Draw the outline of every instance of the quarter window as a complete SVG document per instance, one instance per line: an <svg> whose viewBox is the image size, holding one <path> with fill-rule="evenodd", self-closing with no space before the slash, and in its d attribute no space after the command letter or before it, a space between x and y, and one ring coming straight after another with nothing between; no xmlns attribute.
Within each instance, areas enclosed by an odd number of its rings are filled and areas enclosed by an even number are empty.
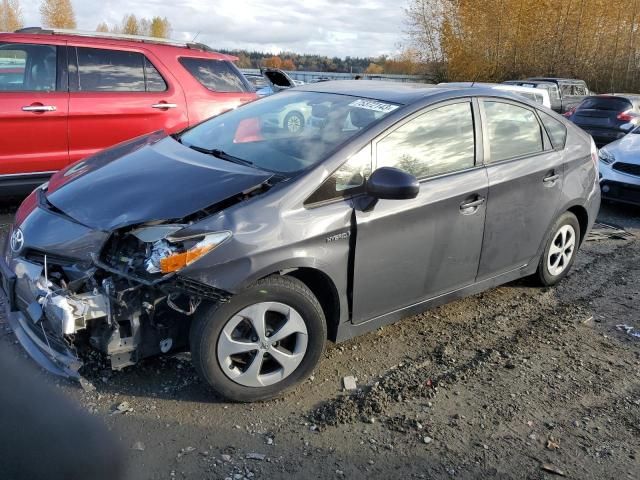
<svg viewBox="0 0 640 480"><path fill-rule="evenodd" d="M566 143L567 129L563 123L544 112L540 111L538 113L550 139L554 149L563 149Z"/></svg>
<svg viewBox="0 0 640 480"><path fill-rule="evenodd" d="M144 69L145 77L146 91L151 92L161 92L167 90L167 86L165 81L161 75L158 71L145 56L144 58Z"/></svg>
<svg viewBox="0 0 640 480"><path fill-rule="evenodd" d="M209 90L220 92L242 92L249 91L249 87L243 80L240 72L231 62L220 60L207 59L183 57L179 61L196 80Z"/></svg>
<svg viewBox="0 0 640 480"><path fill-rule="evenodd" d="M543 151L543 143L541 127L535 115L531 110L511 104L499 102L485 101L484 105L490 148L490 159L492 163L513 158L535 154Z"/></svg>
<svg viewBox="0 0 640 480"><path fill-rule="evenodd" d="M377 167L388 166L399 168L413 175L419 179L448 173L473 167L475 163L475 141L472 109L470 101L435 108L406 123L377 143Z"/></svg>
<svg viewBox="0 0 640 480"><path fill-rule="evenodd" d="M318 190L311 195L305 203L312 204L352 195L361 191L366 179L371 173L371 145L368 145L359 152L354 155L329 177Z"/></svg>
<svg viewBox="0 0 640 480"><path fill-rule="evenodd" d="M6 44L0 44L0 91L55 91L56 87L57 67L57 51L55 46L30 44Z"/></svg>

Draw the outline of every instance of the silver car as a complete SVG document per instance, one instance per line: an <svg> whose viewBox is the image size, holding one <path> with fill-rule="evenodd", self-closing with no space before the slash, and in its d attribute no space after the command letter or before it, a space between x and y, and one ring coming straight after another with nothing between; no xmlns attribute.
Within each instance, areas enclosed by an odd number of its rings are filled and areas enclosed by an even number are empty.
<svg viewBox="0 0 640 480"><path fill-rule="evenodd" d="M587 134L544 107L506 92L481 88L431 88L421 85L378 82L346 81L309 84L255 101L171 137L159 132L113 147L57 173L21 204L0 262L1 284L10 323L23 347L50 372L78 378L82 371L79 345L100 350L115 369L127 368L150 356L190 350L196 370L211 387L233 400L252 401L273 397L307 378L321 359L326 340L340 342L424 310L525 276L534 276L541 285L552 286L566 275L599 210L600 196L595 145ZM295 132L264 120L302 103L312 112L304 130Z"/></svg>
<svg viewBox="0 0 640 480"><path fill-rule="evenodd" d="M640 126L620 139L601 148L599 152L601 185L602 197L609 200L636 205L640 205Z"/></svg>

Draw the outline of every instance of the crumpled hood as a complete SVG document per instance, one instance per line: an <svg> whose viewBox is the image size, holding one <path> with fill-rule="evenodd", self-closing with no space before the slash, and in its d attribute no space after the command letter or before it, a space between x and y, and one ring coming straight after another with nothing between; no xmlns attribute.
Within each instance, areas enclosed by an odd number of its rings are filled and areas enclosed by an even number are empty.
<svg viewBox="0 0 640 480"><path fill-rule="evenodd" d="M260 185L271 177L271 173L239 165L197 152L182 145L173 138L158 132L112 147L56 173L50 180L47 198L52 205L77 221L92 228L106 231L151 221L179 219Z"/></svg>
<svg viewBox="0 0 640 480"><path fill-rule="evenodd" d="M616 161L621 161L628 163L640 165L640 133L630 133L620 139L604 147L603 148L615 155Z"/></svg>

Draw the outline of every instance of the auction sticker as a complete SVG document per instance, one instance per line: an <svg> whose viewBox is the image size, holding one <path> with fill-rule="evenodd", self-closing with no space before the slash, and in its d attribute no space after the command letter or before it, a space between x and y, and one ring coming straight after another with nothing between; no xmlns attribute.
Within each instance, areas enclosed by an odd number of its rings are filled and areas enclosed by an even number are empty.
<svg viewBox="0 0 640 480"><path fill-rule="evenodd" d="M354 107L379 112L385 113L389 113L400 107L397 105L381 102L373 100L359 99L349 104L350 107Z"/></svg>

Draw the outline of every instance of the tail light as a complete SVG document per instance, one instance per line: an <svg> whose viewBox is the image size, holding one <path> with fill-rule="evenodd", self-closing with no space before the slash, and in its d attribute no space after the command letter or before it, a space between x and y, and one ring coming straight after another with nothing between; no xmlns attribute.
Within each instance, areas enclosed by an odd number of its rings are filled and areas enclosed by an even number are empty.
<svg viewBox="0 0 640 480"><path fill-rule="evenodd" d="M599 158L598 149L592 137L591 139L591 158L593 162L596 174L596 183L599 179Z"/></svg>
<svg viewBox="0 0 640 480"><path fill-rule="evenodd" d="M577 108L578 107L573 107L573 108L563 114L564 117L568 118L572 116L575 112Z"/></svg>
<svg viewBox="0 0 640 480"><path fill-rule="evenodd" d="M638 115L630 110L627 110L627 111L620 113L617 117L618 120L626 122L633 122L637 121L638 117Z"/></svg>

